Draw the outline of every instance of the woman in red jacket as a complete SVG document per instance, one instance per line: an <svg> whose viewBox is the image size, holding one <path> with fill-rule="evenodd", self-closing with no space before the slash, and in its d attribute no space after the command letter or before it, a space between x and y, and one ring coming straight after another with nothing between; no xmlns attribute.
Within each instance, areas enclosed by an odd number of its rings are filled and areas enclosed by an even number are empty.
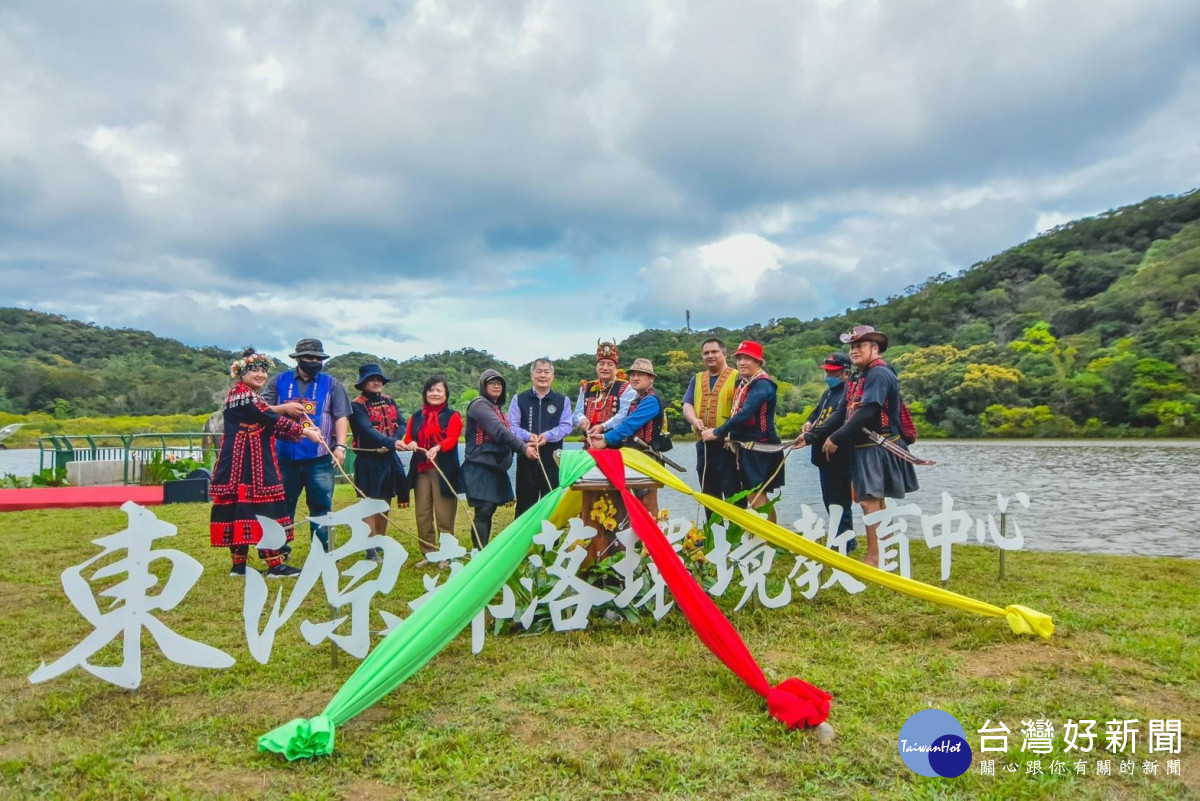
<svg viewBox="0 0 1200 801"><path fill-rule="evenodd" d="M424 556L415 567L428 566L428 554L438 550L438 532L454 533L459 487L459 466L458 441L463 428L462 417L448 405L449 388L445 376L433 375L426 380L423 387L424 405L410 416L404 439L406 449L414 452L409 474L414 494L414 508L417 524L419 545Z"/></svg>

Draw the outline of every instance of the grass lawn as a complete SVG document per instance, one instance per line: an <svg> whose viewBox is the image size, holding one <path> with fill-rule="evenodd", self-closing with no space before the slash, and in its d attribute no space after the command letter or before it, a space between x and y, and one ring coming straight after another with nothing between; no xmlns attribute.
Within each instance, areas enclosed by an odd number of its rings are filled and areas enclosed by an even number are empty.
<svg viewBox="0 0 1200 801"><path fill-rule="evenodd" d="M473 657L466 631L393 695L339 729L333 757L293 763L256 751L257 736L295 717L318 714L358 664L347 654L332 668L329 645L311 648L299 633L299 621L329 616L318 591L278 634L270 665L260 666L248 654L241 621L241 584L227 575L228 553L207 547L207 504L157 507L156 514L180 527L178 537L157 541L198 557L207 571L180 606L159 618L177 632L222 649L238 661L227 671L174 666L144 637L142 689L128 693L77 669L37 687L26 680L31 671L62 656L92 631L61 590L59 574L99 552L90 540L125 528L120 510L25 511L2 515L5 555L0 565L0 786L4 797L547 798L608 796L982 798L1179 798L1200 796L1200 561L1010 552L1003 584L997 581L997 551L975 547L956 547L951 589L1002 606L1016 602L1052 615L1058 627L1050 641L1013 635L1005 622L934 606L873 587L855 597L833 588L775 611L749 605L733 614L734 590L721 603L773 682L795 675L833 692L834 743L821 746L812 733L789 732L768 716L764 703L706 651L677 610L659 622L594 624L582 633L494 637ZM948 710L962 722L974 750L985 719L1003 720L1012 731L1005 763L1020 764L1017 772L980 776L979 760L958 779L927 779L909 772L897 754L897 733L911 713L930 707ZM406 617L406 602L422 594L411 511L391 511L410 559L393 594L373 606ZM1067 719L1095 719L1100 736L1084 777L1073 774L1075 754L1065 754L1060 728ZM1135 775L1119 775L1120 756L1103 752L1105 720L1139 719ZM1021 720L1041 717L1056 724L1053 755L1021 754ZM1146 753L1151 718L1182 720L1182 754ZM913 577L936 581L936 554L913 542ZM116 665L121 659L116 642L91 661ZM1112 776L1094 776L1096 757L1112 757ZM1026 759L1040 758L1044 775L1026 775ZM1181 759L1181 776L1166 776L1166 759ZM1055 758L1068 762L1070 774L1050 774ZM338 507L353 502L351 490L339 486ZM459 536L465 544L469 525L460 505ZM1147 760L1158 760L1158 776L1142 773ZM512 519L507 508L497 514L497 530ZM297 537L296 564L308 550ZM775 569L783 575L792 562L782 558Z"/></svg>

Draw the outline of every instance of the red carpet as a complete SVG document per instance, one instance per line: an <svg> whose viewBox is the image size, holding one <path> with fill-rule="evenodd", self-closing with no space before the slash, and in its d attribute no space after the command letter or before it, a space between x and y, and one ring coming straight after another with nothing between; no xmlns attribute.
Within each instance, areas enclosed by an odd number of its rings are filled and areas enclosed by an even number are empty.
<svg viewBox="0 0 1200 801"><path fill-rule="evenodd" d="M0 490L0 512L21 510L119 506L130 500L144 506L163 504L163 486L125 486L105 486L11 489Z"/></svg>

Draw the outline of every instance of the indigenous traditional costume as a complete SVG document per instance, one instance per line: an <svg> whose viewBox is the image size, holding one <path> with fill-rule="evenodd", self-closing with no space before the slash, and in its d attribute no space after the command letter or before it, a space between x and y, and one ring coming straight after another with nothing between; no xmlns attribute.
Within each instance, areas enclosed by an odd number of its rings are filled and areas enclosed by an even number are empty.
<svg viewBox="0 0 1200 801"><path fill-rule="evenodd" d="M501 408L506 399L506 384L500 373L490 368L482 372L479 383L479 397L473 399L467 409L465 456L461 471L462 483L468 503L475 511L473 526L474 545L479 548L486 546L490 539L492 518L496 509L514 499L513 488L508 476L514 452L521 452L526 446L510 429L509 421ZM504 387L498 400L493 402L487 394L486 384L498 378Z"/></svg>
<svg viewBox="0 0 1200 801"><path fill-rule="evenodd" d="M614 380L606 385L599 380L581 381L573 419L574 425L579 426L585 421L588 429L599 424L606 432L610 431L628 415L630 406L636 394L622 373L618 368ZM595 361L608 360L615 365L619 365L619 350L615 343L607 342L599 342Z"/></svg>
<svg viewBox="0 0 1200 801"><path fill-rule="evenodd" d="M765 371L761 370L749 380L739 376L735 389L730 419L713 430L718 435L736 444L735 457L741 490L761 488L765 493L785 485L785 471L781 465L784 455L779 449L772 452L752 449L754 444L781 444L775 428L775 412L777 400L777 385ZM765 363L760 342L745 341L739 348L736 355L748 355L761 365Z"/></svg>
<svg viewBox="0 0 1200 801"><path fill-rule="evenodd" d="M234 565L245 565L249 546L258 543L263 531L255 516L271 518L286 528L292 524L274 447L276 437L292 441L302 439L301 425L270 411L264 400L250 387L240 382L228 391L224 406L224 433L210 488L210 494L213 504L210 516L210 540L212 547L231 548ZM271 568L283 562L283 552L261 549L260 554ZM289 542L293 536L289 527L286 535ZM238 371L239 362L235 362L233 371Z"/></svg>
<svg viewBox="0 0 1200 801"><path fill-rule="evenodd" d="M607 448L629 447L644 451L646 446L661 447L660 439L664 424L664 407L661 396L652 386L637 394L630 406L628 415L603 437ZM653 515L658 515L657 487L634 491ZM650 359L639 358L632 363L629 372L646 374L652 378L656 375ZM601 553L609 547L606 542Z"/></svg>
<svg viewBox="0 0 1200 801"><path fill-rule="evenodd" d="M651 385L644 393L636 394L629 408L629 413L620 423L603 435L606 445L611 448L632 447L643 449L636 441L652 446L661 438L664 422L662 397ZM656 375L650 359L639 358L631 365L630 372L644 373L652 378Z"/></svg>
<svg viewBox="0 0 1200 801"><path fill-rule="evenodd" d="M731 416L734 393L737 381L737 372L727 365L720 373L714 374L702 370L693 377L682 399L683 404L691 404L704 428L717 428ZM738 491L737 469L733 454L721 442L698 440L696 444L697 472L700 478L702 492L723 499L729 498Z"/></svg>
<svg viewBox="0 0 1200 801"><path fill-rule="evenodd" d="M361 365L359 381L355 386L363 393L351 403L350 423L356 455L354 467L356 485L366 497L388 501L398 497L404 505L408 503L409 489L404 467L395 448L397 441L403 437L404 420L392 398L385 394L368 392L363 387L368 379L377 376L386 384L388 380L375 364Z"/></svg>
<svg viewBox="0 0 1200 801"><path fill-rule="evenodd" d="M919 486L913 465L897 456L869 439L863 429L875 432L907 452L907 447L901 438L900 411L901 404L899 379L894 370L887 362L879 357L850 380L846 392L846 423L829 437L839 448L848 445L854 445L851 474L854 498L857 502L867 498L904 498L906 493L918 490ZM861 340L871 340L880 345L880 354L886 350L888 342L887 336L867 326L859 326L853 333L841 335L843 342L851 343Z"/></svg>

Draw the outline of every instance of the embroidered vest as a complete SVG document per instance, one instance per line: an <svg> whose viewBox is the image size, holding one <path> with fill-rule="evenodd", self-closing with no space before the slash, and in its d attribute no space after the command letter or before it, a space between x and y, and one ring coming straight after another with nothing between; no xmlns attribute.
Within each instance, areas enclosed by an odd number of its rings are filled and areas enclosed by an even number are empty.
<svg viewBox="0 0 1200 801"><path fill-rule="evenodd" d="M468 447L473 446L477 448L486 444L496 442L493 438L487 434L483 427L477 425L473 418L468 414L466 420L465 437ZM512 428L505 414L494 404L489 404L497 417L506 428Z"/></svg>
<svg viewBox="0 0 1200 801"><path fill-rule="evenodd" d="M603 390L601 383L597 380L586 383L583 412L589 423L589 427L604 423L616 415L620 408L620 398L628 386L628 382L615 378L607 391Z"/></svg>
<svg viewBox="0 0 1200 801"><path fill-rule="evenodd" d="M465 463L480 465L506 472L512 464L513 452L508 444L498 440L488 434L483 426L478 424L471 414L475 404L487 404L488 410L485 414L494 414L497 420L507 429L511 427L506 415L495 403L489 402L486 398L480 397L471 401L465 416L466 420L465 434L466 438L465 455Z"/></svg>
<svg viewBox="0 0 1200 801"><path fill-rule="evenodd" d="M713 388L709 390L709 375L707 371L702 371L695 376L695 407L699 418L706 428L714 428L726 422L732 413L733 398L736 382L736 370L727 366L719 375Z"/></svg>
<svg viewBox="0 0 1200 801"><path fill-rule="evenodd" d="M776 395L772 394L767 400L761 403L752 411L749 419L729 431L729 438L737 441L754 441L766 443L776 443L780 442L775 429L775 419ZM736 415L742 410L750 389L757 381L764 380L774 386L775 382L765 371L761 371L747 382L739 381L734 394L731 416Z"/></svg>
<svg viewBox="0 0 1200 801"><path fill-rule="evenodd" d="M301 403L307 416L318 425L325 443L331 442L333 434L333 422L328 410L333 378L323 373L318 374L303 394L300 393L295 371L291 370L280 374L277 384L279 404L294 401ZM280 458L291 460L303 460L328 455L329 451L321 444L303 439L299 442L277 441L277 452ZM309 428L313 424L307 419L300 419L301 428Z"/></svg>
<svg viewBox="0 0 1200 801"><path fill-rule="evenodd" d="M846 396L846 409L847 419L853 415L862 402L867 376L873 368L882 367L895 372L889 363L880 358L869 364L865 370L851 378L847 383ZM888 435L901 434L898 422L894 427L891 414L894 405L898 407L901 403L898 390L881 406L879 421L879 432Z"/></svg>
<svg viewBox="0 0 1200 801"><path fill-rule="evenodd" d="M396 406L392 398L386 395L381 395L374 401L369 401L365 395L361 395L352 401L365 407L372 426L381 434L387 437L396 438L399 427L399 414ZM364 447L355 436L353 443L354 447Z"/></svg>
<svg viewBox="0 0 1200 801"><path fill-rule="evenodd" d="M665 408L663 403L661 394L652 388L645 394L637 397L631 402L629 413L631 417L639 404L648 396L652 395L658 399L661 412L653 418L630 436L623 444L630 447L636 447L632 441L635 437L652 447L662 430L664 416L663 412Z"/></svg>

